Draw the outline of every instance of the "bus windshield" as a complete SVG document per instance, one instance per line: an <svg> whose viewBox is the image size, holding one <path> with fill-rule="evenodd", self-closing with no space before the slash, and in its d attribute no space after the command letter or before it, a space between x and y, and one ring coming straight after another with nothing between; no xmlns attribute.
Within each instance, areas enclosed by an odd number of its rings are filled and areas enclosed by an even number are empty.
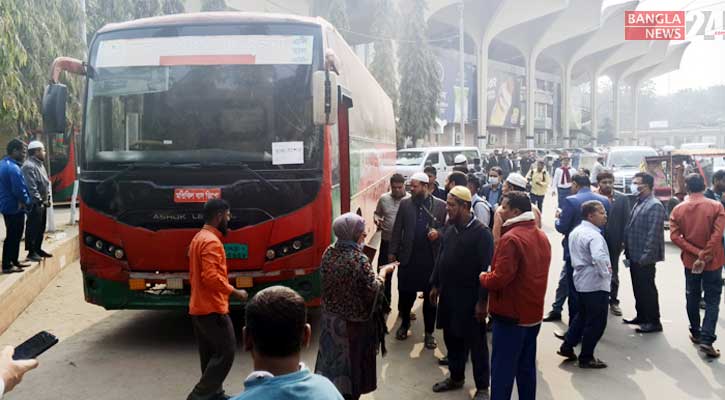
<svg viewBox="0 0 725 400"><path fill-rule="evenodd" d="M198 26L193 34L185 35L182 27L174 37L152 32L140 37L102 39L96 43L91 60L92 73L89 79L84 144L86 169L118 169L133 163L185 163L246 164L255 169L286 168L296 169L320 168L322 156L322 134L312 124L311 76L317 64L318 43L313 29L301 26L298 34L269 34L273 29L268 27L263 34L200 34Z"/></svg>

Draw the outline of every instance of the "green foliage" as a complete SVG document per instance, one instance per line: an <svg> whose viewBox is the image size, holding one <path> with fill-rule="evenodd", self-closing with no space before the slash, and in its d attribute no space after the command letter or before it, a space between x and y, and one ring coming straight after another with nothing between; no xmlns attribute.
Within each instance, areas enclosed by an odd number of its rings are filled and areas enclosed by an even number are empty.
<svg viewBox="0 0 725 400"><path fill-rule="evenodd" d="M432 131L438 110L438 102L441 91L440 72L434 55L426 39L427 24L424 18L426 6L426 0L404 0L402 14L406 16L399 48L399 63L401 79L400 88L400 114L398 130L399 143L409 136L415 139L421 138Z"/></svg>
<svg viewBox="0 0 725 400"><path fill-rule="evenodd" d="M201 5L201 11L224 11L228 10L225 0L202 0Z"/></svg>
<svg viewBox="0 0 725 400"><path fill-rule="evenodd" d="M346 40L348 40L350 25L348 17L346 0L330 0L326 16L325 17L340 33Z"/></svg>
<svg viewBox="0 0 725 400"><path fill-rule="evenodd" d="M392 0L377 0L375 7L375 12L373 25L371 29L373 34L380 39L374 41L374 56L370 68L371 72L393 102L395 113L397 115L399 111L399 102L398 81L396 69L396 58L394 50L393 40L397 35L397 11Z"/></svg>

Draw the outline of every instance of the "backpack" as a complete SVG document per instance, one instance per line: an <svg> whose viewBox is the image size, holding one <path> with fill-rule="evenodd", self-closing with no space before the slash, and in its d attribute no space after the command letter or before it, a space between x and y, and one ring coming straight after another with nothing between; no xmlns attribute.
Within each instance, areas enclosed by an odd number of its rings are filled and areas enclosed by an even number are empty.
<svg viewBox="0 0 725 400"><path fill-rule="evenodd" d="M474 202L473 203L471 207L474 212L474 216L475 214L475 208L477 204L482 203L486 206L489 210L490 217L488 225L489 229L493 229L494 219L495 210L493 208L486 200L482 199L479 199Z"/></svg>

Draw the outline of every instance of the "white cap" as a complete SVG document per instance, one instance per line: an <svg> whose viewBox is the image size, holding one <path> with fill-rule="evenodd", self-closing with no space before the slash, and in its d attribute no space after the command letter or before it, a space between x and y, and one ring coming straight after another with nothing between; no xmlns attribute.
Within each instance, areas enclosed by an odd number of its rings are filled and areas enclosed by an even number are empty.
<svg viewBox="0 0 725 400"><path fill-rule="evenodd" d="M507 178L506 181L513 185L514 185L521 188L526 188L528 182L526 178L524 178L521 174L515 173L510 173Z"/></svg>
<svg viewBox="0 0 725 400"><path fill-rule="evenodd" d="M467 163L467 159L465 155L461 154L459 154L455 157L454 162L455 164L466 163Z"/></svg>
<svg viewBox="0 0 725 400"><path fill-rule="evenodd" d="M35 140L36 141L31 141L28 145L27 150L32 150L40 148L44 148L44 146L42 142Z"/></svg>
<svg viewBox="0 0 725 400"><path fill-rule="evenodd" d="M411 181L414 180L418 181L425 184L429 183L429 179L428 175L422 172L418 172L418 173L413 174L410 179Z"/></svg>

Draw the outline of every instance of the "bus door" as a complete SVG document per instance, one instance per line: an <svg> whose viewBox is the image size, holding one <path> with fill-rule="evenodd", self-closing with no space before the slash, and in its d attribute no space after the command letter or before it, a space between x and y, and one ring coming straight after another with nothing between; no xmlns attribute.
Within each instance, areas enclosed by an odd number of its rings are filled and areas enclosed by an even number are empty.
<svg viewBox="0 0 725 400"><path fill-rule="evenodd" d="M338 138L339 148L340 188L341 210L342 214L350 212L351 206L351 183L350 160L350 136L349 111L353 106L352 98L344 88L340 87L339 95L338 118Z"/></svg>

